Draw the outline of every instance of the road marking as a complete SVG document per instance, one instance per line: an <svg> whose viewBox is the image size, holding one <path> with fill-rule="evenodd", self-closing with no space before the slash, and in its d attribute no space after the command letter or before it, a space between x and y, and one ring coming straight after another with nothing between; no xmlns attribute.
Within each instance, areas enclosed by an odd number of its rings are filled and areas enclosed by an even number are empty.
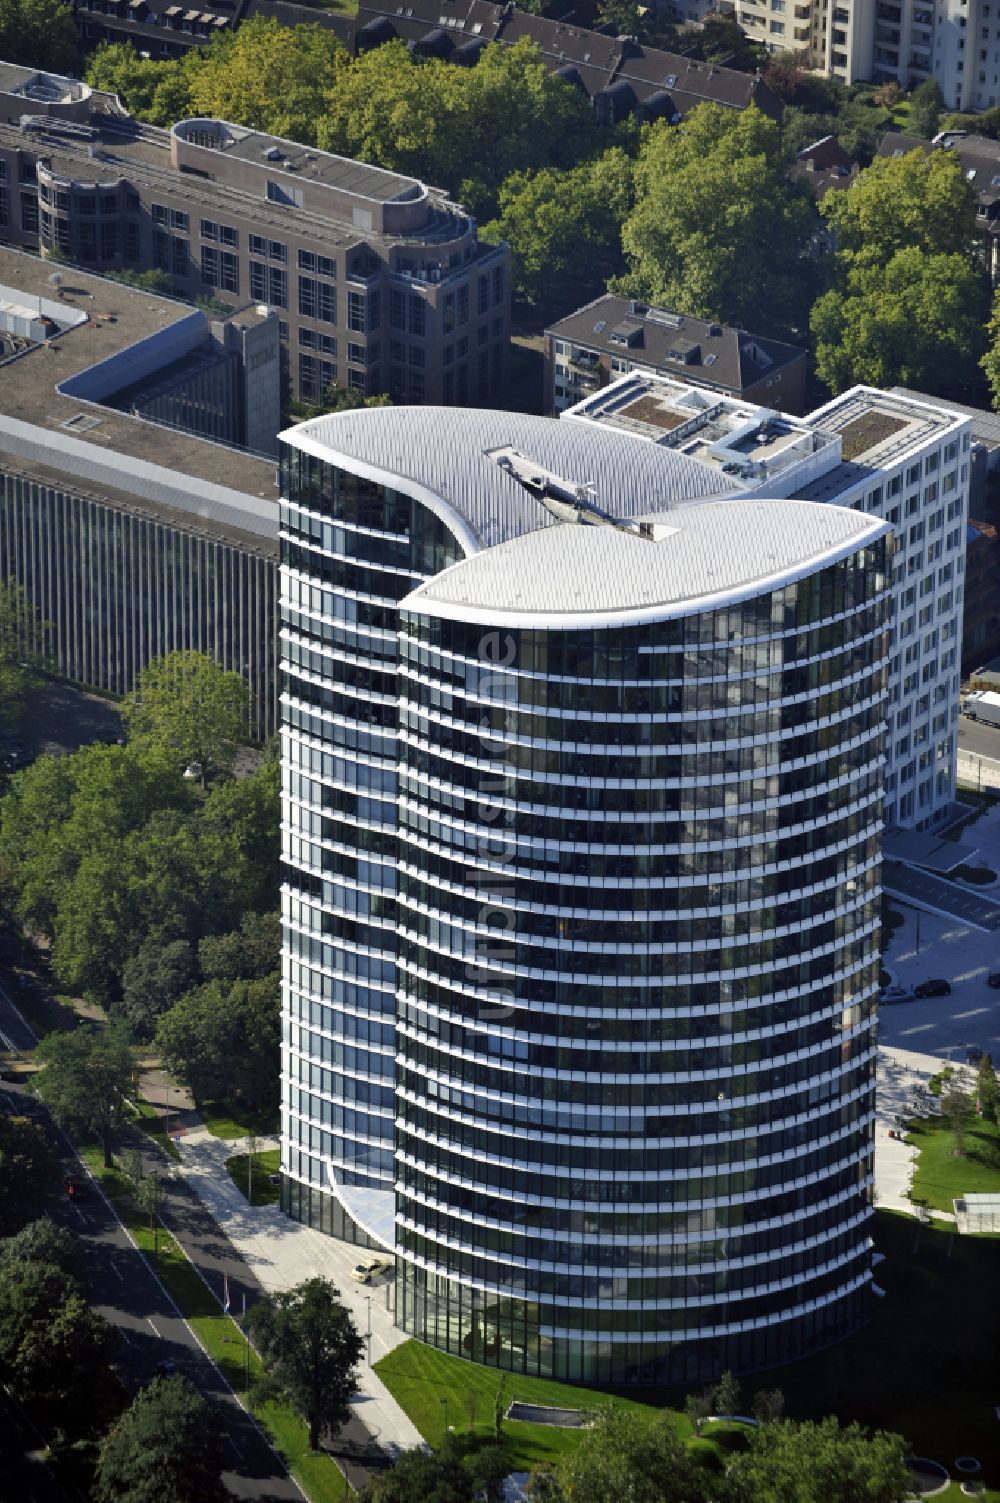
<svg viewBox="0 0 1000 1503"><path fill-rule="evenodd" d="M147 1316L146 1318L154 1333L158 1338L162 1339L161 1335L154 1323L151 1317Z"/></svg>
<svg viewBox="0 0 1000 1503"><path fill-rule="evenodd" d="M122 1282L125 1282L124 1277L114 1260L111 1260L111 1266L114 1272Z"/></svg>
<svg viewBox="0 0 1000 1503"><path fill-rule="evenodd" d="M246 1457L244 1452L240 1446L237 1443L231 1433L227 1433L227 1438L233 1449L239 1457L241 1461L246 1462Z"/></svg>
<svg viewBox="0 0 1000 1503"><path fill-rule="evenodd" d="M131 1345L131 1341L123 1325L118 1327L120 1336L124 1340L126 1344Z"/></svg>
<svg viewBox="0 0 1000 1503"><path fill-rule="evenodd" d="M0 1043L6 1050L15 1051L16 1047L9 1038L3 1031L0 1031Z"/></svg>

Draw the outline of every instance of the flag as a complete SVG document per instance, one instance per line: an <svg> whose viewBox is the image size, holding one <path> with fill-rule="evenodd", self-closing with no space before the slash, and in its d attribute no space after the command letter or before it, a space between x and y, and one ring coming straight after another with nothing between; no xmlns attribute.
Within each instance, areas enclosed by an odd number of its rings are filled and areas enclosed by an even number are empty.
<svg viewBox="0 0 1000 1503"><path fill-rule="evenodd" d="M230 1297L228 1283L228 1274L224 1273L223 1308L225 1313L229 1314L230 1306Z"/></svg>

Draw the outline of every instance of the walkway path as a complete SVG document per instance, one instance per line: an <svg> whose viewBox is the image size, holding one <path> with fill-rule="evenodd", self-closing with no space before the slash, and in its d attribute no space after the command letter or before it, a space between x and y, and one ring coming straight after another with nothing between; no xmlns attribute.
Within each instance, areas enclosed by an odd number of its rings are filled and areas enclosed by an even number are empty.
<svg viewBox="0 0 1000 1503"><path fill-rule="evenodd" d="M369 1359L360 1368L359 1393L351 1408L389 1456L424 1443L420 1434L370 1365L408 1338L393 1325L392 1276L385 1276L365 1287L353 1279L350 1271L365 1251L291 1220L275 1206L250 1207L224 1168L227 1157L247 1151L245 1140L220 1140L200 1125L176 1140L182 1159L175 1172L196 1194L265 1290L284 1290L311 1276L322 1275L333 1280L363 1337L371 1330ZM277 1147L277 1139L260 1139L260 1149Z"/></svg>

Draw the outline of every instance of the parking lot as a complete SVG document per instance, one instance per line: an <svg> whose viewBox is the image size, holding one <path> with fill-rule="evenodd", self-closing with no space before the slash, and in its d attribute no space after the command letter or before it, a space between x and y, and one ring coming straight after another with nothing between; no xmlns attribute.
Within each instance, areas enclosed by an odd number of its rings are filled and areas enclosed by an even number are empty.
<svg viewBox="0 0 1000 1503"><path fill-rule="evenodd" d="M893 932L892 942L883 960L894 981L909 988L929 978L943 977L952 984L951 996L923 999L883 1006L880 1011L879 1043L955 1061L963 1060L968 1047L979 1047L1000 1061L1000 991L988 988L988 971L1000 969L1000 932L985 933L962 923L909 909L894 901L892 907L904 915L904 924Z"/></svg>

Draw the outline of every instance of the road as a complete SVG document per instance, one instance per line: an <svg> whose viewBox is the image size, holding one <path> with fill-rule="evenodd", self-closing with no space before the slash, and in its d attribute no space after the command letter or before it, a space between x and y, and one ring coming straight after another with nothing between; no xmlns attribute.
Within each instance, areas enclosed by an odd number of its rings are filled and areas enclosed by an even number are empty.
<svg viewBox="0 0 1000 1503"><path fill-rule="evenodd" d="M971 756L980 756L1000 761L1000 728L973 720L964 715L959 718L958 731L958 751Z"/></svg>
<svg viewBox="0 0 1000 1503"><path fill-rule="evenodd" d="M117 1366L129 1390L135 1392L155 1376L158 1362L169 1358L218 1410L225 1435L227 1469L223 1477L232 1496L261 1503L304 1503L304 1496L208 1357L93 1182L91 1192L83 1204L58 1198L50 1213L80 1237L86 1249L88 1301L115 1326L123 1340ZM50 1121L46 1112L24 1086L4 1082L0 1087L0 1109L10 1113L33 1115L46 1128L63 1173L81 1175L80 1164L67 1139ZM9 998L0 990L0 1032L19 1048L24 1026L15 1013Z"/></svg>

